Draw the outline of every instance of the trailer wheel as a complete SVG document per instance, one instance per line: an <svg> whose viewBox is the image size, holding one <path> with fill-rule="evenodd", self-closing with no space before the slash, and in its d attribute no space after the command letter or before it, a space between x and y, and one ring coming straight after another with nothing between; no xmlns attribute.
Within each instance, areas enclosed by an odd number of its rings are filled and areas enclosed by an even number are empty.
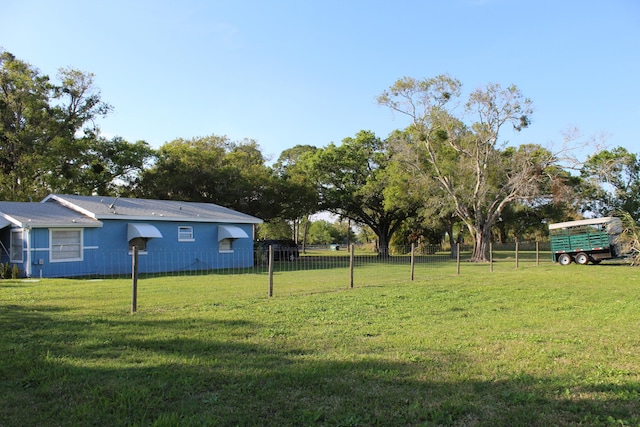
<svg viewBox="0 0 640 427"><path fill-rule="evenodd" d="M569 265L572 261L572 259L570 255L565 253L561 254L557 257L557 259L558 263L561 265Z"/></svg>
<svg viewBox="0 0 640 427"><path fill-rule="evenodd" d="M580 265L587 265L589 261L589 257L586 253L582 252L580 253L578 253L575 257L575 262Z"/></svg>

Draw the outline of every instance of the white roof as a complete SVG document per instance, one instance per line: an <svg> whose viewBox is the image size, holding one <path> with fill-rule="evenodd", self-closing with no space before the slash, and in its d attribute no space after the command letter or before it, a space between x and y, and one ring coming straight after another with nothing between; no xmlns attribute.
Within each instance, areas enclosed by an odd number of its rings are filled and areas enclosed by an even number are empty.
<svg viewBox="0 0 640 427"><path fill-rule="evenodd" d="M0 222L3 228L10 223L18 227L39 227L43 228L50 227L102 227L102 222L72 210L66 208L57 204L50 203L45 205L41 203L33 202L0 202Z"/></svg>
<svg viewBox="0 0 640 427"><path fill-rule="evenodd" d="M552 224L549 224L549 229L558 229L577 226L586 225L592 225L609 223L613 221L619 221L619 218L613 217L603 217L599 218L594 218L581 220L564 222Z"/></svg>
<svg viewBox="0 0 640 427"><path fill-rule="evenodd" d="M120 198L109 196L86 196L53 194L46 197L41 203L49 205L54 204L59 204L65 207L98 220L114 219L121 220L162 221L180 221L230 223L259 224L263 222L261 219L227 208L211 203L206 203L130 198Z"/></svg>

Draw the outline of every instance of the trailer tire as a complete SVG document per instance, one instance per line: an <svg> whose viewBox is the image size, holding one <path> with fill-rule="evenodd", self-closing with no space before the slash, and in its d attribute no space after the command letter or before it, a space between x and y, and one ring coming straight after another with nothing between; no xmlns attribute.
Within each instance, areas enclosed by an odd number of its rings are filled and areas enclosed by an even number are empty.
<svg viewBox="0 0 640 427"><path fill-rule="evenodd" d="M561 254L557 257L557 259L558 263L561 265L569 265L572 261L572 259L570 255L565 253Z"/></svg>
<svg viewBox="0 0 640 427"><path fill-rule="evenodd" d="M575 257L575 262L580 265L587 265L589 261L589 257L586 253L582 252L579 252Z"/></svg>

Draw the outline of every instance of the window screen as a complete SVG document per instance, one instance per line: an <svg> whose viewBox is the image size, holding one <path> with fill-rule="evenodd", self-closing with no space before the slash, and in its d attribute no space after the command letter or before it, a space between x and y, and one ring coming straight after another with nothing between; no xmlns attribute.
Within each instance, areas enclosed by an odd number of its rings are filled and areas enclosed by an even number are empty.
<svg viewBox="0 0 640 427"><path fill-rule="evenodd" d="M194 239L193 227L189 226L179 226L178 229L178 241L193 241Z"/></svg>
<svg viewBox="0 0 640 427"><path fill-rule="evenodd" d="M51 230L50 251L51 261L73 261L82 260L82 230L75 229L73 230Z"/></svg>
<svg viewBox="0 0 640 427"><path fill-rule="evenodd" d="M11 230L11 262L23 262L23 234L22 230Z"/></svg>

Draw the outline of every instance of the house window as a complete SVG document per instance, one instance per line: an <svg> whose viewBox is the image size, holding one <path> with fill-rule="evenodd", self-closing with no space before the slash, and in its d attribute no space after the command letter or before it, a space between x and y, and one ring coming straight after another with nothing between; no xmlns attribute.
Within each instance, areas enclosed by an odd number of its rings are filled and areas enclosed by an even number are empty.
<svg viewBox="0 0 640 427"><path fill-rule="evenodd" d="M194 239L193 227L191 226L179 226L178 229L178 241L181 242L192 242L196 239Z"/></svg>
<svg viewBox="0 0 640 427"><path fill-rule="evenodd" d="M224 238L224 239L219 240L219 252L233 252L232 243L233 239L228 238Z"/></svg>
<svg viewBox="0 0 640 427"><path fill-rule="evenodd" d="M139 254L146 254L148 241L154 238L162 238L162 235L158 229L152 224L138 223L129 223L127 226L127 239L130 250L133 246L137 247ZM128 253L132 254L132 250Z"/></svg>
<svg viewBox="0 0 640 427"><path fill-rule="evenodd" d="M233 225L218 225L218 232L219 252L222 253L226 252L227 253L233 252L233 241L242 238L249 238L248 234L240 227Z"/></svg>
<svg viewBox="0 0 640 427"><path fill-rule="evenodd" d="M22 230L11 230L11 252L10 256L12 262L23 262L23 234Z"/></svg>
<svg viewBox="0 0 640 427"><path fill-rule="evenodd" d="M82 229L64 229L54 230L56 229L50 231L50 256L51 262L76 261L80 261L83 259L82 254Z"/></svg>
<svg viewBox="0 0 640 427"><path fill-rule="evenodd" d="M130 249L134 247L134 246L137 247L138 251L141 252L146 253L147 247L146 249L148 238L138 237L135 238L131 239L129 242Z"/></svg>

